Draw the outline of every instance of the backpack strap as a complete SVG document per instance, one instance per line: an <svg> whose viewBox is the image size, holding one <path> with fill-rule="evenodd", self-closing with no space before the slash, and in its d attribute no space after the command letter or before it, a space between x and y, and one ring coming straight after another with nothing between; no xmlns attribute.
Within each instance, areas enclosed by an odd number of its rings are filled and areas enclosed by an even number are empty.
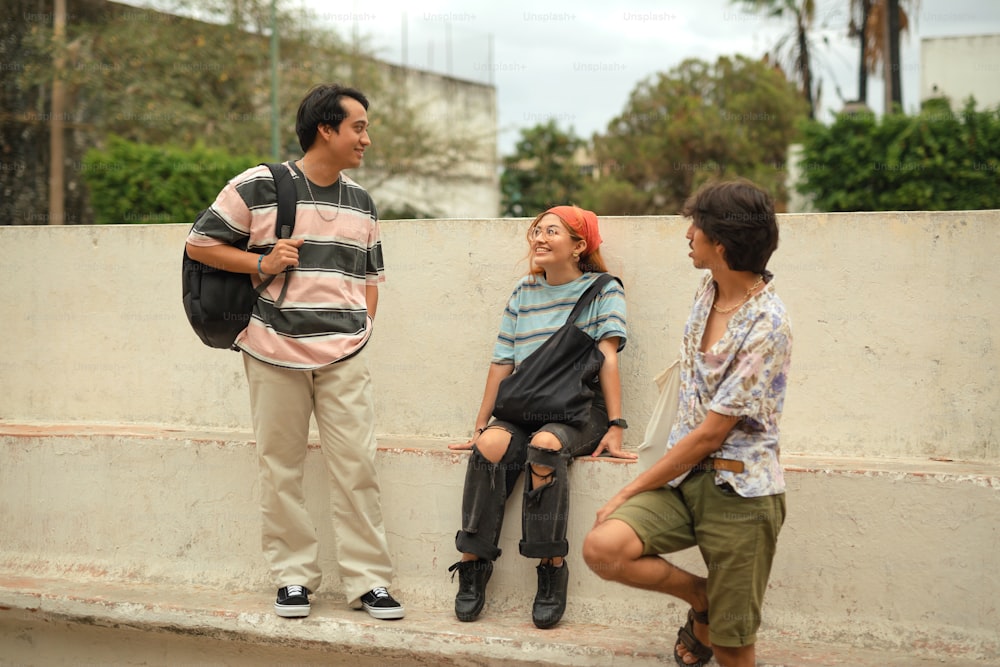
<svg viewBox="0 0 1000 667"><path fill-rule="evenodd" d="M268 167L275 182L277 213L275 232L277 238L290 238L294 229L297 203L297 194L294 182L288 169L283 163L262 163Z"/></svg>
<svg viewBox="0 0 1000 667"><path fill-rule="evenodd" d="M607 273L603 273L596 278L592 284L581 296L567 319L567 324L574 323L582 312L603 288L607 284L614 279L621 284L621 280L617 277Z"/></svg>
<svg viewBox="0 0 1000 667"><path fill-rule="evenodd" d="M294 182L287 167L281 163L262 163L270 169L275 184L277 213L275 227L275 236L279 239L285 239L290 238L294 229L297 204L297 194ZM275 306L280 308L286 294L290 276L286 268L285 280L278 298L275 302ZM277 276L271 276L258 287L258 296L270 283Z"/></svg>

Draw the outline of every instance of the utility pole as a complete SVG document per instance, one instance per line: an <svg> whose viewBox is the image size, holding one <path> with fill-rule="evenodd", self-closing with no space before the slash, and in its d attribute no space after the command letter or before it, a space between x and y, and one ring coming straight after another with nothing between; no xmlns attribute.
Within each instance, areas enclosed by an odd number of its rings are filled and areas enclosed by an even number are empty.
<svg viewBox="0 0 1000 667"><path fill-rule="evenodd" d="M451 22L446 20L445 25L445 50L446 54L445 58L446 62L446 72L449 77L453 75L452 67L453 63L452 50L452 43Z"/></svg>
<svg viewBox="0 0 1000 667"><path fill-rule="evenodd" d="M493 33L488 33L487 50L487 62L488 82L491 86L495 84L494 75L494 37Z"/></svg>
<svg viewBox="0 0 1000 667"><path fill-rule="evenodd" d="M408 15L406 11L403 11L401 19L401 63L405 71L408 66Z"/></svg>
<svg viewBox="0 0 1000 667"><path fill-rule="evenodd" d="M270 47L271 75L271 141L272 159L276 162L281 161L280 148L280 116L278 74L279 46L279 38L277 24L276 0L271 0L271 24Z"/></svg>
<svg viewBox="0 0 1000 667"><path fill-rule="evenodd" d="M66 0L55 0L54 6L53 33L56 52L54 64L54 73L50 114L50 151L48 224L53 225L65 224L64 140L65 90L61 77L65 66Z"/></svg>

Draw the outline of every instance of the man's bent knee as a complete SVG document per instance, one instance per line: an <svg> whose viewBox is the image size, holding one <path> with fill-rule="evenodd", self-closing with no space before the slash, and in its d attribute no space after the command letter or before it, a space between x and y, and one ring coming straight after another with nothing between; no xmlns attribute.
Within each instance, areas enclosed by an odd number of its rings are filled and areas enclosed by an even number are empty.
<svg viewBox="0 0 1000 667"><path fill-rule="evenodd" d="M585 538L583 546L583 558L594 572L603 578L611 578L623 565L644 557L644 546L641 540L630 525L618 519L609 519L591 529Z"/></svg>
<svg viewBox="0 0 1000 667"><path fill-rule="evenodd" d="M623 522L611 519L593 528L585 537L582 549L583 559L590 569L602 579L615 579L624 562L632 559L641 555L641 543L639 547L639 552L634 556L630 553L635 550L629 548L626 532L632 532L630 527Z"/></svg>

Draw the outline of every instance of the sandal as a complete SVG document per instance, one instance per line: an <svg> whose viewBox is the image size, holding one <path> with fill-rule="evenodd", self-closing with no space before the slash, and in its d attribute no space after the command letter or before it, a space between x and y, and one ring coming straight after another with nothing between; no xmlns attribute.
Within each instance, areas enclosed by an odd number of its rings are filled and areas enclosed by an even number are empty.
<svg viewBox="0 0 1000 667"><path fill-rule="evenodd" d="M712 649L699 641L694 633L694 623L696 622L707 625L709 621L707 609L699 613L690 607L687 617L687 622L684 626L679 628L677 639L674 649L674 656L678 665L682 667L703 667L709 663L714 655ZM677 644L683 645L690 654L696 658L698 662L690 663L684 662L683 657L677 652Z"/></svg>

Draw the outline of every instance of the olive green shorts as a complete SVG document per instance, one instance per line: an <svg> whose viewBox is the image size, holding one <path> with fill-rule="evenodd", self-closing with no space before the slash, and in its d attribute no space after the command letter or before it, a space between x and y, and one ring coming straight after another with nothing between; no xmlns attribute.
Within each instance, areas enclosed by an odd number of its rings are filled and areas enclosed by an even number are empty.
<svg viewBox="0 0 1000 667"><path fill-rule="evenodd" d="M644 555L668 554L697 545L707 568L707 590L709 601L709 624L712 643L723 647L740 647L754 644L761 617L761 608L776 548L777 538L785 516L785 494L752 498L741 497L727 485L716 486L713 473L693 473L677 488L665 487L637 495L618 508L609 518L623 521L633 529L644 545Z"/></svg>

